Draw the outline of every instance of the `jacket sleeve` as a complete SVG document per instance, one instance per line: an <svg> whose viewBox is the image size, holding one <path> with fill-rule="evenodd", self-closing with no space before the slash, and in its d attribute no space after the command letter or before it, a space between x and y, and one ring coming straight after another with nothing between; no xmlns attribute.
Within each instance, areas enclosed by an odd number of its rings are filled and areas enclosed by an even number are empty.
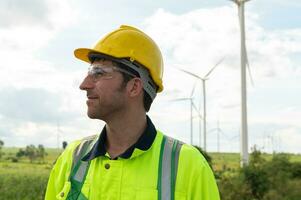
<svg viewBox="0 0 301 200"><path fill-rule="evenodd" d="M220 200L219 193L215 179L215 178L211 169L207 163L200 167L201 168L200 170L195 172L195 175L190 187L190 191L188 196L189 198L187 199L196 200Z"/></svg>
<svg viewBox="0 0 301 200"><path fill-rule="evenodd" d="M57 199L56 196L61 192L68 181L69 176L72 164L72 161L73 151L75 148L79 143L80 142L76 142L69 144L65 151L60 155L56 161L54 166L51 171L48 182L45 196L45 200L53 200Z"/></svg>
<svg viewBox="0 0 301 200"><path fill-rule="evenodd" d="M203 156L198 150L193 147L189 145L183 145L180 155L179 166L179 172L177 178L176 188L178 188L181 192L182 188L186 188L184 192L187 200L220 200L219 192L217 186L214 175L209 165Z"/></svg>

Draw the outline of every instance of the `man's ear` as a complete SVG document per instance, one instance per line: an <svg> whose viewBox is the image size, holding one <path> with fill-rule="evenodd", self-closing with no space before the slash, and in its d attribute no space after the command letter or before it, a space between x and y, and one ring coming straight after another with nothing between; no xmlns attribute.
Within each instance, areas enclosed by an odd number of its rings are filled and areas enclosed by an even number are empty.
<svg viewBox="0 0 301 200"><path fill-rule="evenodd" d="M130 80L127 85L127 90L129 94L130 98L131 97L139 96L143 91L143 83L141 79L139 78L134 78Z"/></svg>

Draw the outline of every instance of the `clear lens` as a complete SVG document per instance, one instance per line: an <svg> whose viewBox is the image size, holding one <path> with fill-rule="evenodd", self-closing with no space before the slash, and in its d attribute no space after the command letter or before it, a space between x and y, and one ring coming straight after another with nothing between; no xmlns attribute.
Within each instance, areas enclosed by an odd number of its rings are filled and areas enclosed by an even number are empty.
<svg viewBox="0 0 301 200"><path fill-rule="evenodd" d="M101 78L109 79L113 77L112 76L113 69L111 69L108 67L99 67L91 66L88 71L88 75L92 77L93 81L96 81Z"/></svg>
<svg viewBox="0 0 301 200"><path fill-rule="evenodd" d="M99 80L100 78L107 79L111 79L113 76L114 71L116 71L124 73L129 75L133 77L137 77L135 75L123 69L116 67L107 67L101 66L103 67L96 65L91 65L88 70L88 75L92 77L95 82Z"/></svg>

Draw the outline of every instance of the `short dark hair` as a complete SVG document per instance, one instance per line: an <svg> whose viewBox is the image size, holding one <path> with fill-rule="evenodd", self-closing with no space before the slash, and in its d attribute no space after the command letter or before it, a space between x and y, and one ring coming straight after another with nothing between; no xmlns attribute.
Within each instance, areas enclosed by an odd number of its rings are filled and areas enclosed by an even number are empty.
<svg viewBox="0 0 301 200"><path fill-rule="evenodd" d="M143 91L143 103L145 111L148 112L150 109L151 105L153 101L149 94L144 90ZM110 60L113 64L114 65L122 69L124 69L128 71L138 77L140 77L139 73L129 67L124 64L120 63ZM121 72L121 73L123 77L123 83L122 87L125 87L130 80L133 79L133 76L130 76L130 75L123 72ZM90 59L91 63L102 60L103 61L108 60L104 58L91 57Z"/></svg>

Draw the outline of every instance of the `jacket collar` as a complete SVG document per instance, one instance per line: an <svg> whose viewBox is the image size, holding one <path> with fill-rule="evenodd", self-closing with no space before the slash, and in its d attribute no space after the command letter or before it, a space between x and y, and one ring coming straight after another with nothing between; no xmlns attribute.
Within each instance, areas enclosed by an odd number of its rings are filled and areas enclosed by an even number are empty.
<svg viewBox="0 0 301 200"><path fill-rule="evenodd" d="M146 151L150 148L154 141L157 133L156 129L149 117L147 115L147 126L146 128L136 143L135 143L131 146L125 151L114 159L122 158L124 159L128 159L134 157L135 157ZM84 161L89 161L100 156L108 156L107 151L105 145L105 143L107 139L107 135L105 126L104 126L98 139L91 149L82 159Z"/></svg>

